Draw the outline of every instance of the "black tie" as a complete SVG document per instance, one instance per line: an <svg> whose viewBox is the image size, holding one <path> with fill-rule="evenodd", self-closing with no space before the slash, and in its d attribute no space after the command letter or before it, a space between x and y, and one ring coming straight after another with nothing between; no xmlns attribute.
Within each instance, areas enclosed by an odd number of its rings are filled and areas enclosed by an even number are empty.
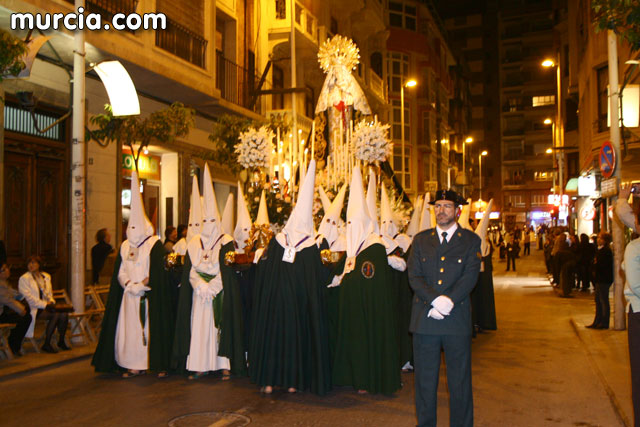
<svg viewBox="0 0 640 427"><path fill-rule="evenodd" d="M442 232L441 237L442 235L442 240L441 245L446 246L448 242L447 241L447 232Z"/></svg>

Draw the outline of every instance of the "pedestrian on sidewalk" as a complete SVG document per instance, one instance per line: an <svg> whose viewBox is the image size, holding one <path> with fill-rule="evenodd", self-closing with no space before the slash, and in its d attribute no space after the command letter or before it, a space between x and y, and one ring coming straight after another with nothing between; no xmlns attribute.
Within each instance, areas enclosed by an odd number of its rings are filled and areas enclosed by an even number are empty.
<svg viewBox="0 0 640 427"><path fill-rule="evenodd" d="M626 281L624 293L629 303L628 314L628 341L632 388L632 400L634 412L634 427L640 426L640 240L637 236L640 232L640 225L637 214L627 202L631 193L632 185L621 185L615 208L615 213L623 223L635 231L636 238L626 245L622 266L625 273ZM639 197L639 193L635 192L633 197Z"/></svg>
<svg viewBox="0 0 640 427"><path fill-rule="evenodd" d="M530 245L531 239L530 234L528 229L525 229L523 235L524 233L523 240L524 248L523 255L530 255ZM515 266L514 269L515 271Z"/></svg>
<svg viewBox="0 0 640 427"><path fill-rule="evenodd" d="M613 271L614 267L613 253L610 247L612 236L606 232L600 232L597 238L598 248L593 261L593 279L595 287L595 293L594 295L596 307L596 311L594 320L592 324L587 326L587 328L602 329L608 329L610 316L609 291L611 285L614 279Z"/></svg>
<svg viewBox="0 0 640 427"><path fill-rule="evenodd" d="M593 265L596 252L596 247L591 243L588 235L583 233L580 235L579 252L578 279L579 288L581 285L581 290L585 292L589 291Z"/></svg>
<svg viewBox="0 0 640 427"><path fill-rule="evenodd" d="M506 248L507 258L507 267L506 272L510 271L510 266L512 266L512 269L515 273L516 269L516 258L520 249L517 240L511 239L507 244Z"/></svg>
<svg viewBox="0 0 640 427"><path fill-rule="evenodd" d="M450 425L469 427L473 425L473 405L471 371L471 339L472 331L470 295L477 281L481 262L481 240L474 232L459 227L455 219L459 206L467 202L453 190L438 190L431 204L435 205L437 228L420 232L414 238L408 262L409 280L415 295L412 310L410 330L413 334L414 345L416 409L419 426L436 426L437 394L441 355L443 349L447 367L447 377L450 393Z"/></svg>

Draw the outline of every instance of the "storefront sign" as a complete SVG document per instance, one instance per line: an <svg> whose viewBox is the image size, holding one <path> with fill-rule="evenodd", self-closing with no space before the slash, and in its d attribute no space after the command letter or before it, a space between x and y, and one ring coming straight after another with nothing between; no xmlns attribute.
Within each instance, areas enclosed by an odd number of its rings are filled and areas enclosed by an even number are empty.
<svg viewBox="0 0 640 427"><path fill-rule="evenodd" d="M599 155L599 160L601 173L604 178L610 178L615 171L616 165L616 160L615 151L610 141L605 141L601 147Z"/></svg>
<svg viewBox="0 0 640 427"><path fill-rule="evenodd" d="M491 211L489 215L489 219L499 219L500 217L500 212L495 212ZM484 214L484 212L476 212L475 217L475 218L479 220L483 218Z"/></svg>
<svg viewBox="0 0 640 427"><path fill-rule="evenodd" d="M533 211L535 212L531 212L530 216L532 220L540 220L548 219L552 218L550 212L546 211Z"/></svg>
<svg viewBox="0 0 640 427"><path fill-rule="evenodd" d="M596 190L596 180L595 176L591 175L581 176L578 179L578 196L587 197L593 197Z"/></svg>
<svg viewBox="0 0 640 427"><path fill-rule="evenodd" d="M618 191L617 184L617 178L609 178L611 179L603 180L601 183L601 196L606 198L607 197L611 197L617 195Z"/></svg>
<svg viewBox="0 0 640 427"><path fill-rule="evenodd" d="M160 168L161 157L152 155L145 155L141 154L138 160L138 167L139 177L143 179L159 180L161 179ZM122 158L122 167L124 176L131 176L131 172L135 169L134 159L129 150L123 149Z"/></svg>
<svg viewBox="0 0 640 427"><path fill-rule="evenodd" d="M587 221L591 221L595 218L596 212L594 207L592 206L588 206L581 209L580 214L581 219Z"/></svg>

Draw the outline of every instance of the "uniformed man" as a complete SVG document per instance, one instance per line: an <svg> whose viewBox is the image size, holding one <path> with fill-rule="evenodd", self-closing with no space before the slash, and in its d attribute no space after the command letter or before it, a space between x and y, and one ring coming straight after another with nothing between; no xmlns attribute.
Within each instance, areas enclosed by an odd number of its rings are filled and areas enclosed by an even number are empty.
<svg viewBox="0 0 640 427"><path fill-rule="evenodd" d="M477 281L481 262L481 240L475 233L458 226L456 218L460 205L466 204L465 200L452 190L439 190L430 203L434 205L437 227L419 232L414 239L408 261L409 280L414 293L410 330L413 334L416 406L418 426L436 426L437 394L441 350L444 350L450 396L450 426L473 426L473 414L471 371L471 313L470 294Z"/></svg>

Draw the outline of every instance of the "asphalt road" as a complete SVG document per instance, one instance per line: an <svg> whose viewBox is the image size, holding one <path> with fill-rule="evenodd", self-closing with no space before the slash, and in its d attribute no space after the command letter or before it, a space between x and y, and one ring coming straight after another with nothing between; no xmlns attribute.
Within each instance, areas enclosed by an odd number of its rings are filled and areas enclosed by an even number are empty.
<svg viewBox="0 0 640 427"><path fill-rule="evenodd" d="M322 398L308 393L289 394L279 391L266 398L245 378L224 382L215 377L206 377L194 382L176 375L162 380L149 375L126 380L114 376L94 374L88 359L0 382L0 424L7 426L43 425L64 426L100 426L104 425L139 426L206 426L253 425L274 426L415 426L413 374L403 374L404 388L392 397L360 395L349 389L339 389ZM495 291L499 330L480 334L473 342L473 382L476 426L624 426L607 393L602 380L571 320L577 316L587 317L593 310L592 297L582 294L570 299L557 298L543 273L541 251L533 250L532 255L518 261L518 273L504 273L505 264L495 261ZM448 426L448 406L445 367L442 367L439 394L439 426Z"/></svg>

